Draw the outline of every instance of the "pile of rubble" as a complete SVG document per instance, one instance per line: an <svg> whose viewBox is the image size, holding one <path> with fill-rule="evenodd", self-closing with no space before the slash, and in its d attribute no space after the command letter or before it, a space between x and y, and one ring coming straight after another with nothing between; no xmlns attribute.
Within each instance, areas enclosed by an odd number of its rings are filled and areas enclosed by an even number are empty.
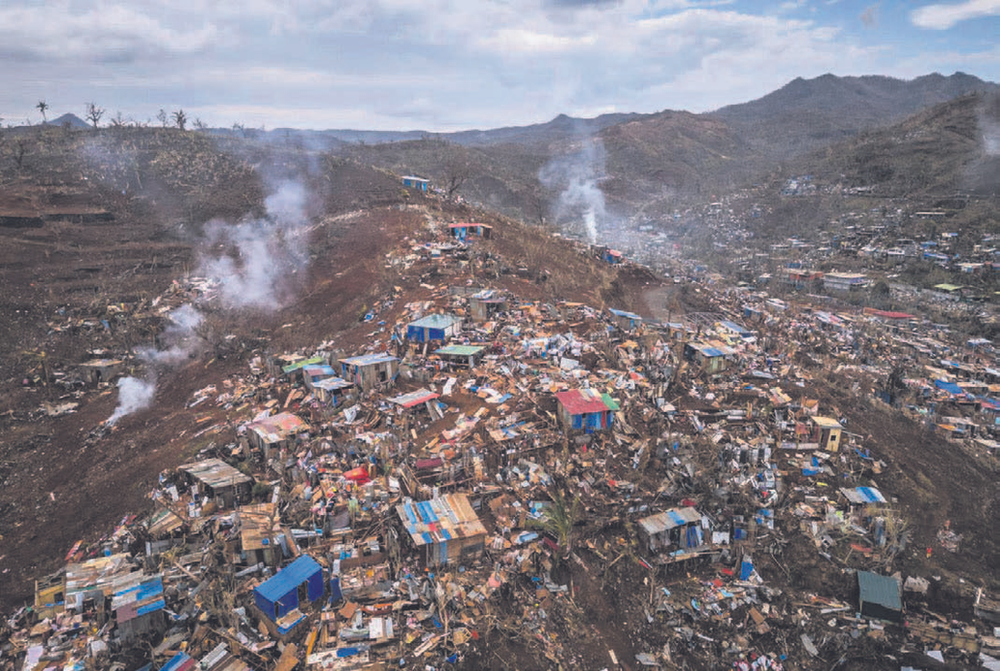
<svg viewBox="0 0 1000 671"><path fill-rule="evenodd" d="M593 664L567 645L559 628L587 621L576 577L622 583L617 605L645 624L630 641L609 649L604 664L672 666L679 654L743 669L778 669L835 660L861 640L943 648L956 656L997 652L997 639L981 627L942 630L930 623L903 628L902 594L928 591L924 577L891 577L909 540L907 522L876 484L886 467L840 410L808 397L809 366L795 349L775 346L779 332L838 357L842 366L872 366L858 332L831 326L829 315L771 309L743 294L713 294L718 310L658 323L632 313L567 302L542 303L454 277L453 284L425 285L431 297L400 306L398 289L373 306L363 320L375 326L364 348L346 353L332 340L307 351L256 356L245 373L195 391L187 404L195 417L186 438L213 438L196 461L162 474L150 515L127 518L99 543L74 545L61 572L37 580L35 603L6 618L0 668L246 669L438 668L461 661L488 636L515 638L549 665ZM808 547L833 578L858 590L854 603L817 594L803 596L767 583L761 565L792 580L791 547ZM413 271L465 253L476 241L439 241L409 242L387 261ZM943 528L939 543L956 552L962 537Z"/></svg>

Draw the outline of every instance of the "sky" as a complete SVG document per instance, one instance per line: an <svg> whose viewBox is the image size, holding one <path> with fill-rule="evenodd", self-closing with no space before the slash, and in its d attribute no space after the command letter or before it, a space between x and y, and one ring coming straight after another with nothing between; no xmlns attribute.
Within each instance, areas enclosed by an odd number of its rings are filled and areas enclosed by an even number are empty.
<svg viewBox="0 0 1000 671"><path fill-rule="evenodd" d="M800 76L881 74L907 79L935 72L963 72L1000 82L1000 0L915 1L789 0L385 0L46 0L3 0L0 9L0 116L5 124L40 123L39 101L47 102L49 119L69 111L83 118L89 101L106 110L103 123L118 115L128 121L157 124L158 110L177 111L214 127L227 127L454 131L542 123L562 113L585 118L609 112L652 112L668 109L702 112L758 98Z"/></svg>

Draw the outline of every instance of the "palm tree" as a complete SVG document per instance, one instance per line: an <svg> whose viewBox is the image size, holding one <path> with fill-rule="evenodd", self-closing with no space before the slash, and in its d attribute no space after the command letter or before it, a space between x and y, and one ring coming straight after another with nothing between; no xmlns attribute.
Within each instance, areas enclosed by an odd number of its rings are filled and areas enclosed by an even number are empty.
<svg viewBox="0 0 1000 671"><path fill-rule="evenodd" d="M46 113L49 106L43 99L37 103L36 107L41 113L43 117L43 123L46 123L47 121Z"/></svg>
<svg viewBox="0 0 1000 671"><path fill-rule="evenodd" d="M564 555L568 557L572 550L573 532L576 523L580 516L580 500L578 496L571 499L562 492L557 492L553 497L552 504L544 508L541 519L537 520L531 520L530 524L547 532L555 537Z"/></svg>

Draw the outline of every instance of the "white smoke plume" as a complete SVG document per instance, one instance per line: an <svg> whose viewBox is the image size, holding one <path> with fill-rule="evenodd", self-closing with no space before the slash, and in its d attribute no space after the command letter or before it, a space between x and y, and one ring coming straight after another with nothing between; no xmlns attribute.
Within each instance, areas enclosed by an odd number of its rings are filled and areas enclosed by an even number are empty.
<svg viewBox="0 0 1000 671"><path fill-rule="evenodd" d="M222 221L212 221L206 227L198 274L218 279L224 307L232 308L252 307L267 310L278 309L294 290L296 274L308 265L307 228L308 217L306 191L301 184L286 181L266 200L267 216L230 225ZM180 365L206 344L196 331L203 321L203 315L189 303L167 314L170 323L160 336L158 346L137 349L137 356L150 370L145 378L127 377L119 381L119 404L106 424L112 425L122 417L149 406L155 395L158 369Z"/></svg>
<svg viewBox="0 0 1000 671"><path fill-rule="evenodd" d="M293 294L297 272L306 268L308 262L307 235L307 200L304 186L294 182L286 182L266 200L267 216L230 225L221 221L210 222L206 228L207 249L201 256L198 273L219 280L223 304L228 307L252 307L267 310L278 309Z"/></svg>
<svg viewBox="0 0 1000 671"><path fill-rule="evenodd" d="M544 166L539 173L539 180L547 188L561 191L555 209L555 221L563 223L579 221L589 242L594 245L598 240L600 231L608 216L604 195L598 183L605 177L605 150L600 138L589 138L583 141L580 151L554 159Z"/></svg>
<svg viewBox="0 0 1000 671"><path fill-rule="evenodd" d="M148 363L156 365L175 365L189 358L202 345L202 340L197 334L196 330L203 320L202 314L191 305L186 304L170 312L167 316L171 322L159 337L160 344L158 348L140 348L137 353L142 360Z"/></svg>
<svg viewBox="0 0 1000 671"><path fill-rule="evenodd" d="M133 377L121 378L118 382L118 405L112 415L107 421L107 425L112 426L122 417L148 407L152 403L156 389L157 367L174 366L189 358L204 344L195 329L203 322L203 315L192 306L186 304L168 313L167 317L171 322L162 333L159 340L159 347L146 347L137 349L137 358L147 365L147 373L144 379Z"/></svg>
<svg viewBox="0 0 1000 671"><path fill-rule="evenodd" d="M155 394L156 386L155 375L144 380L134 377L126 377L118 379L118 405L106 424L112 427L120 418L145 408L151 404Z"/></svg>

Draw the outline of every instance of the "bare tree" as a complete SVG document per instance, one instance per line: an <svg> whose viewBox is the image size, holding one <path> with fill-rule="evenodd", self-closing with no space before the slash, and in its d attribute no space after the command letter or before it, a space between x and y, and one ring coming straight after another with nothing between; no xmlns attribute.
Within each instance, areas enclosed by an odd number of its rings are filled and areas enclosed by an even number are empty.
<svg viewBox="0 0 1000 671"><path fill-rule="evenodd" d="M19 138L15 143L14 154L14 158L18 171L20 171L22 167L24 157L27 152L28 146L27 140L23 138Z"/></svg>
<svg viewBox="0 0 1000 671"><path fill-rule="evenodd" d="M105 109L98 107L95 103L91 102L87 104L86 117L92 124L95 129L97 129L99 123L105 112Z"/></svg>
<svg viewBox="0 0 1000 671"><path fill-rule="evenodd" d="M117 129L124 128L127 124L127 123L121 111L118 111L115 116L110 119L110 123L112 127Z"/></svg>
<svg viewBox="0 0 1000 671"><path fill-rule="evenodd" d="M445 188L447 197L451 199L470 177L471 171L471 167L467 158L460 156L454 156L446 163L445 172Z"/></svg>
<svg viewBox="0 0 1000 671"><path fill-rule="evenodd" d="M162 127L166 128L168 126L169 120L168 114L166 112L162 107L158 112L156 116L157 119L160 123Z"/></svg>
<svg viewBox="0 0 1000 671"><path fill-rule="evenodd" d="M195 118L193 125L195 129L202 132L208 130L208 125L199 118Z"/></svg>
<svg viewBox="0 0 1000 671"><path fill-rule="evenodd" d="M43 123L46 123L47 121L46 113L49 108L49 106L43 99L37 103L36 107L41 113L43 117Z"/></svg>

